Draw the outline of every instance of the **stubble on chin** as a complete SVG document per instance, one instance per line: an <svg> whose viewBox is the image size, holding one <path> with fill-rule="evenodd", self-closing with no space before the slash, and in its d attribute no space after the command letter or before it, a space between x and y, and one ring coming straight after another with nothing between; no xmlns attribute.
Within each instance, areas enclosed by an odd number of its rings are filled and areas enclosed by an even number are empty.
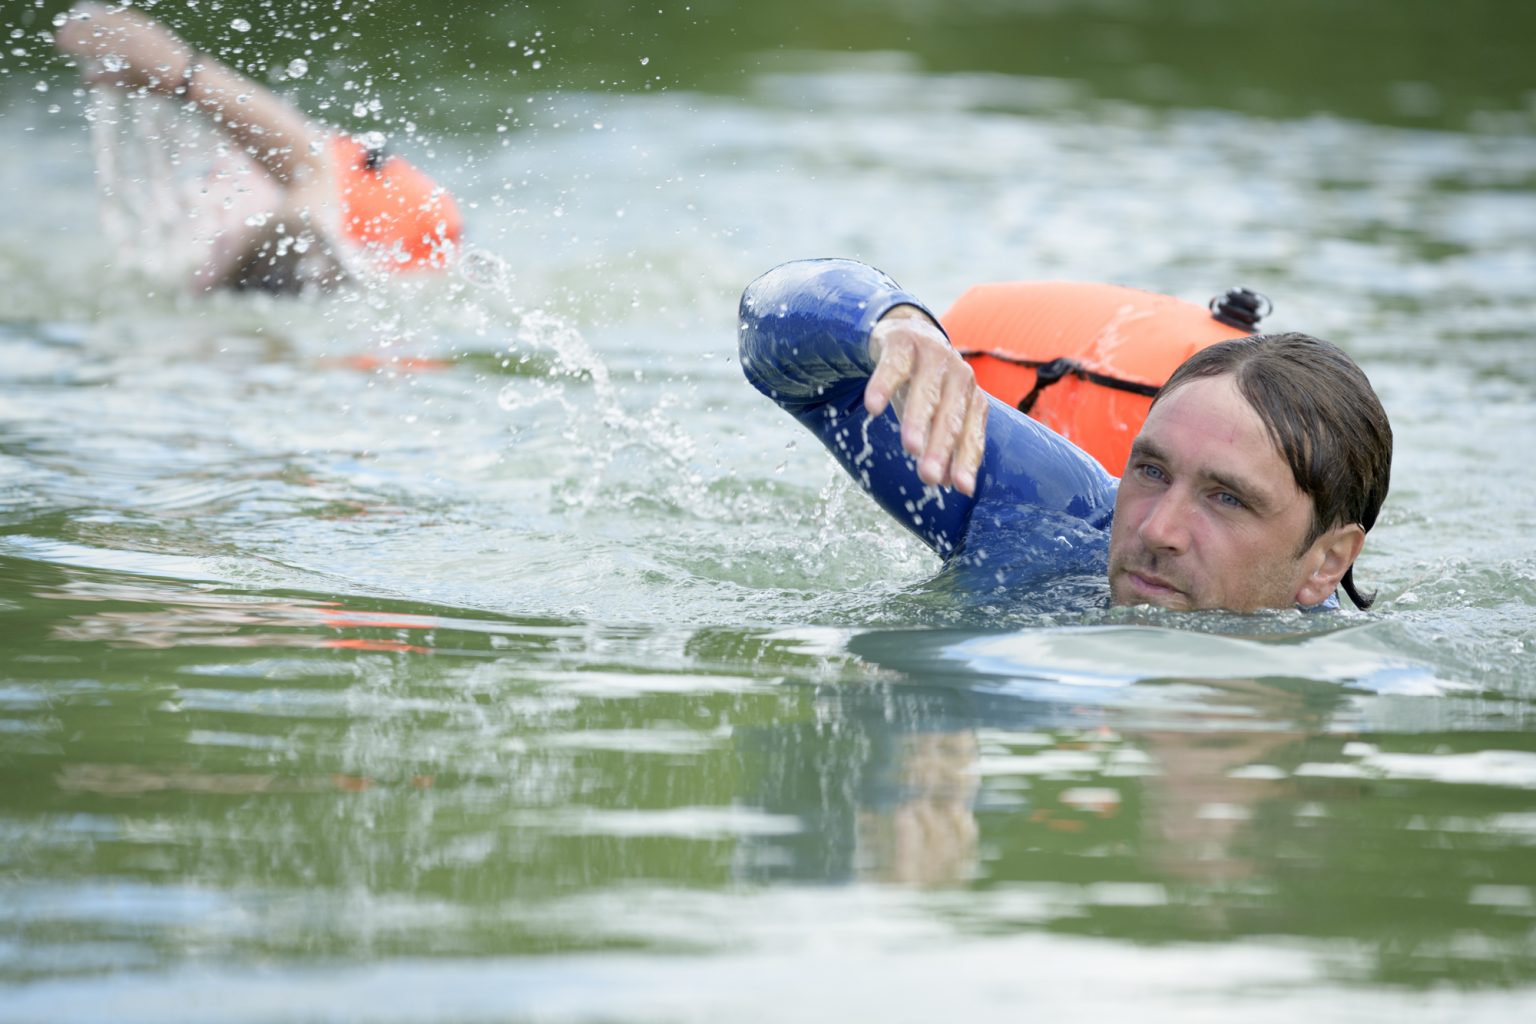
<svg viewBox="0 0 1536 1024"><path fill-rule="evenodd" d="M1131 577L1138 570L1123 566L1112 566L1109 576L1111 604L1115 606L1141 606L1156 607L1174 611L1190 611L1199 607L1188 591L1175 587L1161 588L1155 593L1144 592ZM1142 573L1147 576L1158 576L1154 570L1148 569Z"/></svg>

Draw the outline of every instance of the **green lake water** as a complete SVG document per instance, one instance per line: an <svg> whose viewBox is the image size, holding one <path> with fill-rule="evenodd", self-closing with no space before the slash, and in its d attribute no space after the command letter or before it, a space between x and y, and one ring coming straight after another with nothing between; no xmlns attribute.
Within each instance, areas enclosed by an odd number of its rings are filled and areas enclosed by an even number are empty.
<svg viewBox="0 0 1536 1024"><path fill-rule="evenodd" d="M0 24L0 617L0 1021L781 1021L785 1020L1516 1021L1536 1014L1536 76L1527 54L1536 19L1524 4L1107 2L790 2L745 11L732 5L164 3L152 7L206 49L276 80L315 112L350 128L377 126L460 197L471 249L453 275L325 297L188 296L102 235L85 95L39 37L61 4L11 3ZM1271 296L1274 326L1334 338L1365 366L1394 422L1393 490L1356 573L1381 599L1370 614L1232 616L980 606L944 591L935 560L848 484L813 440L745 383L735 362L736 300L745 282L781 260L823 254L871 261L942 310L972 282L1029 278L1102 279L1204 300L1239 282Z"/></svg>

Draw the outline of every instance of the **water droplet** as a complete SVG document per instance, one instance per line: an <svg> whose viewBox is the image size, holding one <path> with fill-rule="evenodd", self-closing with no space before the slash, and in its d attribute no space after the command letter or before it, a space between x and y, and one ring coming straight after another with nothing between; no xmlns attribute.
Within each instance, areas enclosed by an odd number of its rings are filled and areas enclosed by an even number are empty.
<svg viewBox="0 0 1536 1024"><path fill-rule="evenodd" d="M458 264L459 273L472 284L482 287L505 287L510 284L514 276L504 260L484 250L472 248L463 253Z"/></svg>
<svg viewBox="0 0 1536 1024"><path fill-rule="evenodd" d="M251 30L252 26L248 20L241 18L234 18L231 23L231 27L234 31L242 33L247 33Z"/></svg>
<svg viewBox="0 0 1536 1024"><path fill-rule="evenodd" d="M286 70L287 76L295 79L304 77L307 73L309 69L307 61L301 58L297 58L289 62Z"/></svg>
<svg viewBox="0 0 1536 1024"><path fill-rule="evenodd" d="M639 59L642 66L648 65L649 61L649 57L643 57Z"/></svg>
<svg viewBox="0 0 1536 1024"><path fill-rule="evenodd" d="M538 60L531 61L531 68L538 71L542 66L542 62Z"/></svg>

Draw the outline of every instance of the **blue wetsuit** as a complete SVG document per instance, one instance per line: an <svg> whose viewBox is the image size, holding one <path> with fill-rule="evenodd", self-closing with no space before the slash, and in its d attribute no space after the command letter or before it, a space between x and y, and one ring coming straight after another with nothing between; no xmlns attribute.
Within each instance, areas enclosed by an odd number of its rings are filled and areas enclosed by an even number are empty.
<svg viewBox="0 0 1536 1024"><path fill-rule="evenodd" d="M871 420L862 405L865 386L875 367L867 346L870 330L885 313L899 304L927 308L883 273L853 260L823 259L784 263L753 282L743 294L740 310L740 358L748 380L811 430L878 503L946 560L946 568L969 593L1036 586L1067 576L1095 575L1101 589L1106 571L1109 531L1118 481L1085 452L1033 419L992 398L975 497L921 483L914 460L902 450L898 421L892 409Z"/></svg>

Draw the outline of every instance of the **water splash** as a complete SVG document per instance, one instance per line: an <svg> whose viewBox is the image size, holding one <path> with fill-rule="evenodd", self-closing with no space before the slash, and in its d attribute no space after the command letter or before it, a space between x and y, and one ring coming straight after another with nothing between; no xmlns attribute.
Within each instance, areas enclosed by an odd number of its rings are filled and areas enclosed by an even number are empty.
<svg viewBox="0 0 1536 1024"><path fill-rule="evenodd" d="M158 97L127 94L112 88L92 88L85 117L90 126L100 201L99 218L108 246L108 266L116 270L128 270L163 285L180 284L190 279L202 257L187 224L193 216L199 175L193 155L207 151L208 141L198 124Z"/></svg>
<svg viewBox="0 0 1536 1024"><path fill-rule="evenodd" d="M577 415L565 389L551 380L514 380L502 387L497 404L508 412L555 400L570 414L565 426L565 438L575 451L586 451L589 470L561 495L570 510L589 510L608 498L622 504L635 499L634 491L612 479L624 451L638 448L647 496L659 496L678 504L695 505L705 497L703 479L691 466L697 447L682 425L666 412L666 398L639 415L626 409L608 366L570 320L543 309L524 309L515 296L517 276L505 259L483 248L473 246L465 248L456 265L459 278L478 289L485 297L484 315L492 321L516 324L513 342L506 349L507 358L522 357L533 350L554 357L550 376L584 381L591 386L593 407L589 415Z"/></svg>

